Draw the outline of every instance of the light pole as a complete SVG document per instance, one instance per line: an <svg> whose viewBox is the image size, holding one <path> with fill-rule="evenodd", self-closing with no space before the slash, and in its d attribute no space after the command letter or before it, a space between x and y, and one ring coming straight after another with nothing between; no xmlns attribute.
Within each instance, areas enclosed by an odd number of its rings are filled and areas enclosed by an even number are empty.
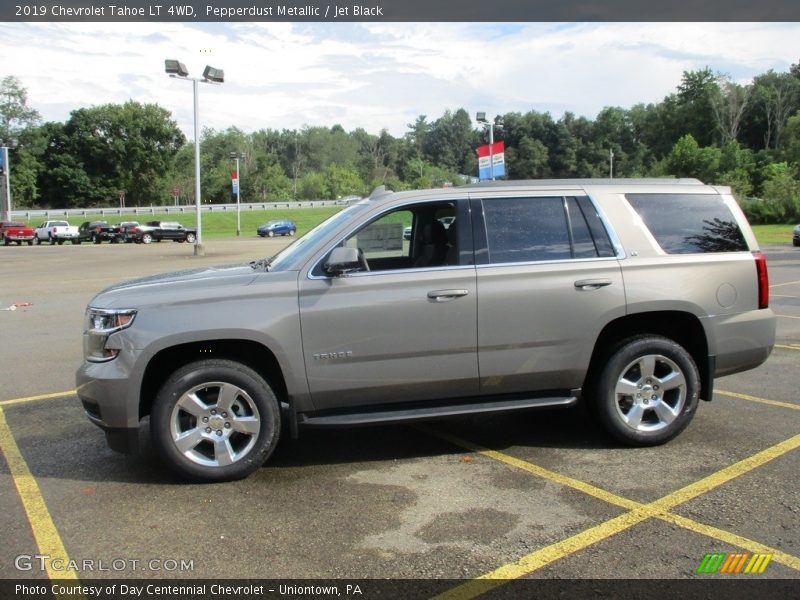
<svg viewBox="0 0 800 600"><path fill-rule="evenodd" d="M200 136L198 83L205 83L220 84L224 82L224 70L205 66L202 79L188 77L188 71L182 62L168 59L165 63L165 72L174 78L191 81L193 85L194 117L195 163L195 193L196 215L196 238L193 252L197 256L203 256L205 252L202 243L201 216L200 154Z"/></svg>
<svg viewBox="0 0 800 600"><path fill-rule="evenodd" d="M240 222L240 190L241 186L240 165L240 159L246 158L245 153L234 152L230 152L230 158L236 160L236 192L237 214L237 225L236 234L239 238L241 229Z"/></svg>
<svg viewBox="0 0 800 600"><path fill-rule="evenodd" d="M478 112L476 115L477 122L482 124L484 127L488 126L489 130L489 146L490 154L489 152L490 168L490 178L493 182L495 180L494 173L494 159L493 146L494 142L493 135L493 122L487 121L485 112Z"/></svg>
<svg viewBox="0 0 800 600"><path fill-rule="evenodd" d="M0 198L0 220L10 220L12 208L10 186L10 177L9 148L5 146L0 146L0 173L3 178L3 194L4 198Z"/></svg>

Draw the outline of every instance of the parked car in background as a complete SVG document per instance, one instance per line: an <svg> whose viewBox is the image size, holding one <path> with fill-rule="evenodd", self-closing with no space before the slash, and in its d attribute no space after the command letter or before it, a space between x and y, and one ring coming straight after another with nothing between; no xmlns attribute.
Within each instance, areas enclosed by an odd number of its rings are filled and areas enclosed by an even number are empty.
<svg viewBox="0 0 800 600"><path fill-rule="evenodd" d="M35 239L37 244L41 244L44 241L48 241L51 245L56 244L63 244L64 241L70 241L74 244L80 244L78 227L70 225L66 220L50 220L43 223L38 226L35 231Z"/></svg>
<svg viewBox="0 0 800 600"><path fill-rule="evenodd" d="M283 236L287 235L291 236L295 235L297 228L295 223L290 220L272 220L258 227L257 234L261 237L273 237L277 235Z"/></svg>
<svg viewBox="0 0 800 600"><path fill-rule="evenodd" d="M24 242L32 246L35 235L35 230L21 222L9 221L0 221L0 237L5 245L10 245L13 241L20 245Z"/></svg>
<svg viewBox="0 0 800 600"><path fill-rule="evenodd" d="M159 242L163 240L170 240L181 243L185 242L194 243L196 240L196 230L187 228L178 222L160 221L151 221L130 230L134 242L139 243L149 244L154 241Z"/></svg>
<svg viewBox="0 0 800 600"><path fill-rule="evenodd" d="M800 246L800 224L799 224L794 228L793 237L793 246L797 247Z"/></svg>
<svg viewBox="0 0 800 600"><path fill-rule="evenodd" d="M78 243L85 241L90 241L96 244L106 241L113 243L118 243L118 230L106 221L89 221L82 223L79 227Z"/></svg>
<svg viewBox="0 0 800 600"><path fill-rule="evenodd" d="M118 223L113 226L117 230L118 241L126 243L130 243L134 241L135 233L139 231L140 225L138 221L125 221L124 222Z"/></svg>

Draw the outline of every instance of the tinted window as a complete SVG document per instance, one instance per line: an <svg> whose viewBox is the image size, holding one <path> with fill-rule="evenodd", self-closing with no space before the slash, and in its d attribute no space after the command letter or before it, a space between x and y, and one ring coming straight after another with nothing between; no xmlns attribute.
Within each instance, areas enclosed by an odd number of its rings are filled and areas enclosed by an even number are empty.
<svg viewBox="0 0 800 600"><path fill-rule="evenodd" d="M496 263L506 263L570 259L572 254L564 206L564 199L560 197L545 197L543 198L516 198L484 200L483 205L488 244L489 262Z"/></svg>
<svg viewBox="0 0 800 600"><path fill-rule="evenodd" d="M585 220L585 221L591 232L596 251L598 257L614 257L616 253L610 239L607 231L596 209L588 197L583 196L575 199Z"/></svg>
<svg viewBox="0 0 800 600"><path fill-rule="evenodd" d="M582 212L579 207L576 199L571 197L566 199L570 225L572 233L573 253L574 258L593 258L599 256L591 233Z"/></svg>
<svg viewBox="0 0 800 600"><path fill-rule="evenodd" d="M745 240L730 210L719 195L677 194L627 194L626 198L641 217L663 250L671 254L744 251L748 250Z"/></svg>

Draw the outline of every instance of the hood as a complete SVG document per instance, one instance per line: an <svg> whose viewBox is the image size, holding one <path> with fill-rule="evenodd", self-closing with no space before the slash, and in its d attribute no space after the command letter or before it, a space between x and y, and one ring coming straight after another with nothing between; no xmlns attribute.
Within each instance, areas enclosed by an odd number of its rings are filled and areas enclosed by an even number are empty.
<svg viewBox="0 0 800 600"><path fill-rule="evenodd" d="M130 304L158 302L157 297L163 300L166 295L174 297L185 294L193 296L202 296L213 295L213 289L223 288L229 290L237 287L246 286L253 282L265 270L246 264L241 264L199 268L154 275L124 282L108 287L96 295L90 304L98 308L109 308L120 302Z"/></svg>

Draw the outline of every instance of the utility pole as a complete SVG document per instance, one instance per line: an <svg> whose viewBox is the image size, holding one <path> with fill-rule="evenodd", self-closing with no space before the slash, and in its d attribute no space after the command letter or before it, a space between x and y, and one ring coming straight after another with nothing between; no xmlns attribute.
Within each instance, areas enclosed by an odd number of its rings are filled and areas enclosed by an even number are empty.
<svg viewBox="0 0 800 600"><path fill-rule="evenodd" d="M9 160L8 147L2 146L0 149L0 173L3 179L2 186L2 193L0 193L0 220L10 220L12 208L10 186L10 165Z"/></svg>

